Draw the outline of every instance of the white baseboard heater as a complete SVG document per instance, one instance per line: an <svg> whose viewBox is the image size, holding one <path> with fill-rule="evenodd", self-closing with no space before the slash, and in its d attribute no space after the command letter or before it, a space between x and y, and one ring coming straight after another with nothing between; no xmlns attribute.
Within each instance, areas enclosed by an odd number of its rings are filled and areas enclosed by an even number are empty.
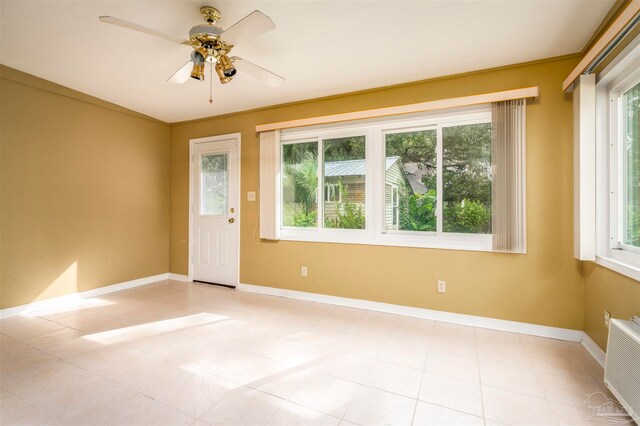
<svg viewBox="0 0 640 426"><path fill-rule="evenodd" d="M611 319L610 323L605 365L605 374L604 381L606 385L627 411L636 423L640 425L640 317L634 317L633 321Z"/></svg>

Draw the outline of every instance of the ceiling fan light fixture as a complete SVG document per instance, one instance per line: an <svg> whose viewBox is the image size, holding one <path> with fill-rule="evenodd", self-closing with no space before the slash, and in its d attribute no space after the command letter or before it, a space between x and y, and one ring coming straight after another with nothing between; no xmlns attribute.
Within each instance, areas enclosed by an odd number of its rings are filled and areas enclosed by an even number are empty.
<svg viewBox="0 0 640 426"><path fill-rule="evenodd" d="M226 84L232 80L232 78L226 75L224 70L219 60L218 61L215 65L215 69L218 76L222 84Z"/></svg>
<svg viewBox="0 0 640 426"><path fill-rule="evenodd" d="M225 54L226 55L221 55L218 59L218 63L219 63L223 71L225 77L233 77L236 73L236 69L232 62L230 58Z"/></svg>
<svg viewBox="0 0 640 426"><path fill-rule="evenodd" d="M192 50L190 57L191 57L191 61L195 64L200 64L204 63L205 59L203 54L195 50L193 52Z"/></svg>
<svg viewBox="0 0 640 426"><path fill-rule="evenodd" d="M194 63L192 71L190 75L192 79L193 78L200 81L204 81L204 63L198 64Z"/></svg>
<svg viewBox="0 0 640 426"><path fill-rule="evenodd" d="M200 53L194 50L191 54L191 58L193 66L190 76L197 80L204 81L204 75L205 61L204 56Z"/></svg>

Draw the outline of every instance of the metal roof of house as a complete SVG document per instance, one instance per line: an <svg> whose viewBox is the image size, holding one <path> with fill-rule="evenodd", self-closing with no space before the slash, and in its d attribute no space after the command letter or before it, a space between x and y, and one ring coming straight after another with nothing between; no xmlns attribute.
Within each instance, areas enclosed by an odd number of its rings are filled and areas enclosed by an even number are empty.
<svg viewBox="0 0 640 426"><path fill-rule="evenodd" d="M416 163L405 163L404 167L406 174L407 180L408 180L412 190L416 194L423 194L427 192L428 188L423 184L422 179L425 176L429 175L429 171L427 168L420 165Z"/></svg>
<svg viewBox="0 0 640 426"><path fill-rule="evenodd" d="M325 163L325 176L329 177L340 176L360 176L365 175L365 159L359 160L349 160L330 162ZM395 162L399 160L398 156L386 157L386 170L388 170Z"/></svg>
<svg viewBox="0 0 640 426"><path fill-rule="evenodd" d="M422 181L413 174L408 173L407 175L406 175L412 190L414 194L422 194L427 193L428 189L422 182Z"/></svg>

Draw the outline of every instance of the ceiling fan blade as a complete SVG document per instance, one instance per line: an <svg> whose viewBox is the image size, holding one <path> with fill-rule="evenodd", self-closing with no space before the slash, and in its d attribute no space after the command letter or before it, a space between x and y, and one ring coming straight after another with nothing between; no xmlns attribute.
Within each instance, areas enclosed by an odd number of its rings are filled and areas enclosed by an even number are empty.
<svg viewBox="0 0 640 426"><path fill-rule="evenodd" d="M170 77L167 81L171 83L178 84L182 84L186 82L189 78L192 70L193 64L191 60L184 65Z"/></svg>
<svg viewBox="0 0 640 426"><path fill-rule="evenodd" d="M282 77L255 64L251 62L238 57L232 57L231 59L236 69L241 73L245 73L264 82L273 87L279 87L284 83L285 79Z"/></svg>
<svg viewBox="0 0 640 426"><path fill-rule="evenodd" d="M171 41L178 43L182 43L184 40L174 37L170 35L154 29L150 28L114 17L108 16L100 16L99 20L106 23L118 26L140 32L152 35Z"/></svg>
<svg viewBox="0 0 640 426"><path fill-rule="evenodd" d="M275 28L275 23L268 16L257 10L255 10L222 33L221 38L228 44L237 45L252 39Z"/></svg>

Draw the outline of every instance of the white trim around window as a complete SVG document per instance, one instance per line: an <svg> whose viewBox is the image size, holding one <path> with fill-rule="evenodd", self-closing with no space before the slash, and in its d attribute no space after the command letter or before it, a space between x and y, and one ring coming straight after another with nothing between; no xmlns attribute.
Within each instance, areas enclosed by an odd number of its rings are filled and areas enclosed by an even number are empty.
<svg viewBox="0 0 640 426"><path fill-rule="evenodd" d="M281 155L283 145L294 143L318 142L318 201L324 200L323 164L322 141L335 138L361 136L365 136L365 191L364 195L365 229L333 229L320 226L311 228L285 227L278 221L280 240L358 244L483 251L492 251L492 234L472 234L441 232L418 232L385 230L385 223L385 134L412 129L434 128L438 130L438 141L437 152L439 168L442 162L442 128L446 127L482 123L491 123L491 109L489 104L478 107L466 108L461 110L417 115L406 118L394 118L380 119L357 123L326 125L309 128L282 130L280 136L280 145L276 150ZM281 161L276 162L277 187L282 188L282 170ZM318 202L318 222L321 226L324 218L322 202ZM283 199L280 192L277 205L279 212L278 217L282 218ZM442 192L442 178L440 169L438 180L438 200ZM437 229L443 230L440 222ZM441 202L437 205L442 209Z"/></svg>
<svg viewBox="0 0 640 426"><path fill-rule="evenodd" d="M624 190L622 162L623 124L620 112L622 105L622 95L631 88L640 83L640 38L628 48L614 64L602 72L596 85L596 263L622 274L640 281L640 248L625 244L623 238L624 222L623 209L627 207L623 196Z"/></svg>

